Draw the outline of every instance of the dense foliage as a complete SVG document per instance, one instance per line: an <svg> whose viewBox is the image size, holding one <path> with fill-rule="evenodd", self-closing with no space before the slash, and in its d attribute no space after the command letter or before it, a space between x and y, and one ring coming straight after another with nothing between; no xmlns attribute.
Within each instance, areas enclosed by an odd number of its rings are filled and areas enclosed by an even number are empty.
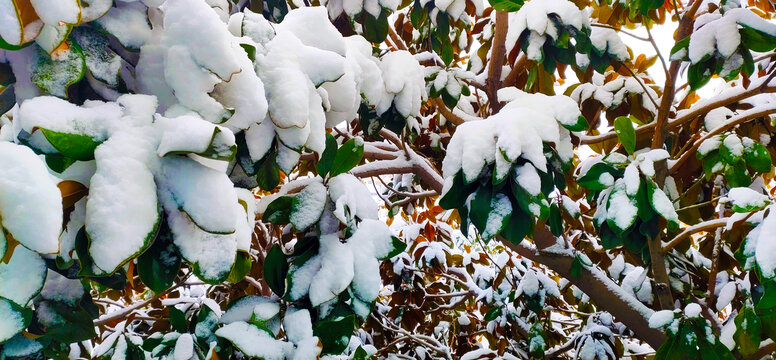
<svg viewBox="0 0 776 360"><path fill-rule="evenodd" d="M776 353L776 212L772 136L776 128L776 24L773 0L153 0L0 0L0 323L0 358L188 359L516 359L539 358L608 359L759 359Z"/></svg>

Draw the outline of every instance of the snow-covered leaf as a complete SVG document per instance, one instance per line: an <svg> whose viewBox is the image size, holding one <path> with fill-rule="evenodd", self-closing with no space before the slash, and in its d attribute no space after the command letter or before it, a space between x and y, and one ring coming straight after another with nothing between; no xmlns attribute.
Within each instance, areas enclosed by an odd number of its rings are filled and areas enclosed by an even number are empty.
<svg viewBox="0 0 776 360"><path fill-rule="evenodd" d="M38 157L27 147L6 142L0 142L0 173L0 215L2 219L2 226L6 232L23 245L31 250L44 254L53 254L59 252L59 235L61 231L63 211L61 193L54 180L49 174L43 161Z"/></svg>
<svg viewBox="0 0 776 360"><path fill-rule="evenodd" d="M750 212L759 210L771 203L770 199L767 196L749 188L737 187L729 190L728 194L726 196L727 200L732 206L733 211L738 212Z"/></svg>
<svg viewBox="0 0 776 360"><path fill-rule="evenodd" d="M32 70L31 79L33 83L43 90L53 95L63 98L68 98L68 90L70 86L81 80L84 76L86 68L83 51L75 41L68 39L63 45L67 45L64 49L58 50L51 56L42 49L38 47L36 50L37 61Z"/></svg>

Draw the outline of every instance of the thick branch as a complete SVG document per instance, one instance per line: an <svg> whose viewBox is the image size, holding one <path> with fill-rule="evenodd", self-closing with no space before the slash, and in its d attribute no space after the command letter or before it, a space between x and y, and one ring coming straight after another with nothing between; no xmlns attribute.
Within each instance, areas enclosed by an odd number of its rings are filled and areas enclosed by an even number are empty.
<svg viewBox="0 0 776 360"><path fill-rule="evenodd" d="M508 15L506 12L496 11L495 28L490 61L488 67L488 76L486 80L486 91L492 110L492 114L498 113L500 109L500 105L497 94L498 89L501 87L501 75L506 51L505 42L508 26Z"/></svg>

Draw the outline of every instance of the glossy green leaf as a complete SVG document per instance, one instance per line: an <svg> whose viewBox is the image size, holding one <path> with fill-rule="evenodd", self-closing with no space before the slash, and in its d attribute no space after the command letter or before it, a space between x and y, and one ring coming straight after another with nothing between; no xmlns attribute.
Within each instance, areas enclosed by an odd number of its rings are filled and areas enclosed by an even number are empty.
<svg viewBox="0 0 776 360"><path fill-rule="evenodd" d="M332 177L349 171L359 163L362 159L364 151L364 145L363 140L354 138L352 138L346 142L338 149L330 170L330 176Z"/></svg>
<svg viewBox="0 0 776 360"><path fill-rule="evenodd" d="M243 251L238 251L236 255L235 262L227 278L227 282L236 283L240 281L250 272L252 265L252 261L251 256L247 253Z"/></svg>
<svg viewBox="0 0 776 360"><path fill-rule="evenodd" d="M318 337L323 347L322 354L339 354L346 348L356 326L354 315L350 315L332 320L325 320L319 321L313 324L313 334Z"/></svg>
<svg viewBox="0 0 776 360"><path fill-rule="evenodd" d="M180 310L173 306L169 306L169 317L170 323L173 329L174 330L181 333L185 333L188 332L188 323L184 312Z"/></svg>
<svg viewBox="0 0 776 360"><path fill-rule="evenodd" d="M630 118L626 116L620 116L615 119L614 124L614 130L618 137L620 142L629 154L633 154L635 151L636 141L635 130L632 122Z"/></svg>
<svg viewBox="0 0 776 360"><path fill-rule="evenodd" d="M326 146L318 162L317 167L318 175L325 178L328 174L334 163L335 157L337 153L338 144L336 140L330 133L326 133Z"/></svg>
<svg viewBox="0 0 776 360"><path fill-rule="evenodd" d="M89 136L78 134L72 134L54 131L42 128L40 130L49 142L61 155L77 160L83 161L94 160L94 152L96 148L100 143Z"/></svg>
<svg viewBox="0 0 776 360"><path fill-rule="evenodd" d="M288 224L293 204L293 196L281 196L272 201L267 207L262 217L263 221L279 225L283 225Z"/></svg>
<svg viewBox="0 0 776 360"><path fill-rule="evenodd" d="M513 12L517 11L521 8L524 3L524 0L489 0L490 5L497 11L508 12Z"/></svg>
<svg viewBox="0 0 776 360"><path fill-rule="evenodd" d="M172 235L165 221L162 225L159 234L154 242L148 250L138 257L137 262L137 271L140 278L147 287L151 289L154 293L159 294L171 286L174 281L181 266L181 258L177 251L175 246L172 241Z"/></svg>
<svg viewBox="0 0 776 360"><path fill-rule="evenodd" d="M267 253L264 264L264 279L275 294L282 297L285 292L285 281L289 268L287 261L287 257L276 243Z"/></svg>

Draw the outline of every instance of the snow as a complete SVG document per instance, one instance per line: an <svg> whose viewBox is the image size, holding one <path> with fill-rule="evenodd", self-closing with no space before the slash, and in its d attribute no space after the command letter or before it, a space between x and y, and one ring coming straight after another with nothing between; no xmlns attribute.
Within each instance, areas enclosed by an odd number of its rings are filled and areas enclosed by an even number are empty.
<svg viewBox="0 0 776 360"><path fill-rule="evenodd" d="M728 150L733 157L739 158L743 155L744 147L741 140L738 136L734 134L730 134L724 138L723 142L723 146Z"/></svg>
<svg viewBox="0 0 776 360"><path fill-rule="evenodd" d="M524 294L527 296L534 296L539 293L539 282L535 273L533 270L527 270L520 282L517 291L516 295L520 293Z"/></svg>
<svg viewBox="0 0 776 360"><path fill-rule="evenodd" d="M481 235L485 239L489 239L497 234L508 219L512 212L512 205L510 199L505 195L501 193L497 193L491 200L490 206L492 210L488 214L485 227Z"/></svg>
<svg viewBox="0 0 776 360"><path fill-rule="evenodd" d="M711 131L725 124L728 119L734 115L733 111L726 107L721 107L714 109L710 110L706 115L704 121L704 126L707 131Z"/></svg>
<svg viewBox="0 0 776 360"><path fill-rule="evenodd" d="M371 194L362 181L350 174L341 174L329 179L328 184L329 195L335 206L334 215L344 224L350 224L352 218L357 217L361 219L378 219L377 206Z"/></svg>
<svg viewBox="0 0 776 360"><path fill-rule="evenodd" d="M668 221L674 223L678 223L679 219L676 211L674 208L673 204L670 200L662 190L656 187L653 191L652 196L652 204L657 212Z"/></svg>
<svg viewBox="0 0 776 360"><path fill-rule="evenodd" d="M448 144L447 151L442 167L445 178L453 177L458 171L463 171L465 183L470 183L479 177L484 166L495 163L497 173L504 174L519 157L529 160L536 169L547 172L547 160L544 154L542 141L554 143L558 149L570 144L570 138L565 136L561 137L562 132L557 123L569 122L572 115L575 122L579 111L576 104L567 97L549 97L537 94L527 94L515 89L509 91L499 91L507 103L499 113L481 121L466 122L460 125ZM562 112L567 110L569 105L574 109L571 115ZM537 108L537 104L545 105Z"/></svg>
<svg viewBox="0 0 776 360"><path fill-rule="evenodd" d="M218 234L230 234L235 232L238 213L234 205L238 203L233 184L225 173L206 167L193 160L182 157L166 157L161 160L161 169L155 178L160 189L169 194L178 209L184 212L198 227L207 232Z"/></svg>
<svg viewBox="0 0 776 360"><path fill-rule="evenodd" d="M239 47L233 37L228 31L226 25L219 18L215 11L203 1L189 0L167 0L162 7L164 14L164 42L170 49L167 54L174 52L173 48L177 46L187 50L195 63L212 72L222 80L229 80L232 75L240 71L240 64L237 57L225 56L229 54L234 54ZM198 36L190 36L195 33Z"/></svg>
<svg viewBox="0 0 776 360"><path fill-rule="evenodd" d="M23 31L21 21L18 17L16 7L14 1L0 1L0 36L7 42L16 45L23 43L22 35L23 37Z"/></svg>
<svg viewBox="0 0 776 360"><path fill-rule="evenodd" d="M377 297L382 285L382 281L379 270L379 263L377 259L386 256L390 250L391 238L391 232L387 225L377 220L365 220L359 227L355 234L348 240L348 244L351 249L354 258L353 263L354 267L353 274L353 279L350 287L357 298L366 302L371 302Z"/></svg>
<svg viewBox="0 0 776 360"><path fill-rule="evenodd" d="M97 19L97 23L108 32L117 38L121 44L131 49L138 49L152 38L152 31L146 14L147 10L145 6L140 2L130 2L118 1L105 15Z"/></svg>
<svg viewBox="0 0 776 360"><path fill-rule="evenodd" d="M506 36L507 54L518 44L518 40L525 29L530 31L528 51L526 53L529 59L537 61L542 58L541 49L547 37L557 39L560 31L550 19L550 14L557 15L561 23L567 26L571 26L579 30L589 27L588 18L574 3L566 0L545 0L528 2L516 12L509 13L508 31Z"/></svg>
<svg viewBox="0 0 776 360"><path fill-rule="evenodd" d="M694 64L698 63L708 57L717 54L724 58L729 58L736 52L741 42L741 37L739 30L739 25L745 25L776 37L776 24L771 23L745 8L727 10L722 16L718 13L710 13L699 16L695 24L695 29L690 39L688 50L689 59Z"/></svg>
<svg viewBox="0 0 776 360"><path fill-rule="evenodd" d="M625 168L624 175L625 189L628 196L634 197L638 191L641 181L639 171L636 164L632 163Z"/></svg>
<svg viewBox="0 0 776 360"><path fill-rule="evenodd" d="M720 199L721 202L729 202L735 210L758 209L763 207L770 203L769 197L749 188L743 187L736 187L729 190L724 199Z"/></svg>
<svg viewBox="0 0 776 360"><path fill-rule="evenodd" d="M771 280L776 274L776 241L772 241L771 237L776 231L776 206L772 205L767 209L771 209L769 215L765 217L758 227L750 232L748 236L753 236L756 240L754 244L756 246L754 254L757 264L765 277Z"/></svg>
<svg viewBox="0 0 776 360"><path fill-rule="evenodd" d="M690 318L696 318L700 316L702 310L700 306L696 303L690 303L685 307L684 312L685 316L686 316Z"/></svg>
<svg viewBox="0 0 776 360"><path fill-rule="evenodd" d="M731 281L724 285L719 292L716 303L716 307L717 311L721 311L728 306L735 296L737 288L736 283Z"/></svg>
<svg viewBox="0 0 776 360"><path fill-rule="evenodd" d="M636 266L622 279L622 289L626 292L635 297L640 301L647 304L652 304L652 289L650 280L647 276L647 270L640 266Z"/></svg>
<svg viewBox="0 0 776 360"><path fill-rule="evenodd" d="M0 320L0 342L10 338L24 329L25 325L22 315L14 309L8 300L0 298Z"/></svg>
<svg viewBox="0 0 776 360"><path fill-rule="evenodd" d="M97 141L105 141L109 134L109 127L121 117L121 109L116 103L90 102L88 107L75 105L57 97L49 96L41 96L22 102L19 111L19 117L21 128L29 133L33 133L35 127L63 133L86 135Z"/></svg>
<svg viewBox="0 0 776 360"><path fill-rule="evenodd" d="M180 211L167 200L164 205L167 213L167 219L173 235L173 240L183 258L194 264L194 269L203 280L212 281L221 280L228 275L234 262L237 249L237 240L235 234L213 234L202 230L184 213Z"/></svg>
<svg viewBox="0 0 776 360"><path fill-rule="evenodd" d="M117 133L97 148L95 154L97 169L91 181L90 191L86 206L86 230L91 240L89 248L96 266L106 272L111 273L124 262L148 245L149 236L154 233L159 221L156 187L153 176L147 164L151 164L156 157L154 144L149 136L150 127L140 127Z"/></svg>
<svg viewBox="0 0 776 360"><path fill-rule="evenodd" d="M291 213L289 219L291 223L298 232L308 228L318 221L324 209L328 196L326 188L321 182L313 182L306 187L294 197Z"/></svg>
<svg viewBox="0 0 776 360"><path fill-rule="evenodd" d="M0 297L10 300L22 307L26 306L31 299L37 295L43 285L46 278L47 269L44 261L38 254L18 245L14 250L10 260L7 264L0 262Z"/></svg>
<svg viewBox="0 0 776 360"><path fill-rule="evenodd" d="M43 287L40 292L41 297L45 299L64 302L72 305L73 304L80 300L84 293L84 288L79 279L69 279L52 270L48 270Z"/></svg>
<svg viewBox="0 0 776 360"><path fill-rule="evenodd" d="M253 310L251 318L252 320L259 321L263 322L268 321L275 317L280 311L280 305L276 302L265 302L256 305Z"/></svg>
<svg viewBox="0 0 776 360"><path fill-rule="evenodd" d="M387 95L376 107L376 111L380 114L384 113L390 106L392 101L397 111L404 117L419 116L420 112L421 104L427 97L425 90L424 69L413 56L409 52L401 50L390 52L382 57L379 65L381 69Z"/></svg>
<svg viewBox="0 0 776 360"><path fill-rule="evenodd" d="M77 24L80 18L80 3L76 0L30 0L30 2L37 14L44 23L55 25L60 23Z"/></svg>
<svg viewBox="0 0 776 360"><path fill-rule="evenodd" d="M515 168L515 179L518 184L532 196L536 196L540 195L541 191L541 179L535 167L530 164L526 164Z"/></svg>
<svg viewBox="0 0 776 360"><path fill-rule="evenodd" d="M37 340L30 339L23 335L16 335L5 343L3 347L2 353L5 357L20 358L30 356L43 349L43 347Z"/></svg>
<svg viewBox="0 0 776 360"><path fill-rule="evenodd" d="M230 341L247 356L254 357L259 357L265 360L282 360L293 351L293 346L289 343L273 339L270 335L254 326L245 322L239 321L228 324L214 332L215 334Z"/></svg>
<svg viewBox="0 0 776 360"><path fill-rule="evenodd" d="M626 46L615 30L607 28L597 27L592 27L590 38L592 44L598 51L600 54L606 52L619 61L624 62L628 61L631 58Z"/></svg>
<svg viewBox="0 0 776 360"><path fill-rule="evenodd" d="M173 153L185 153L189 152L199 154L211 149L221 158L231 155L231 147L235 146L235 141L234 134L226 128L208 122L196 116L186 115L173 118L167 118L156 114L154 122L160 128L161 134L161 139L157 152L161 157Z"/></svg>
<svg viewBox="0 0 776 360"><path fill-rule="evenodd" d="M250 320L254 310L258 306L264 304L275 303L274 301L268 298L259 296L245 296L235 301L221 317L219 321L223 324L229 324L238 321L242 321L246 322Z"/></svg>
<svg viewBox="0 0 776 360"><path fill-rule="evenodd" d="M15 239L30 249L43 254L52 254L59 252L59 243L58 239L62 224L62 201L61 194L53 178L48 172L45 163L27 147L6 142L0 142L0 168L4 170L0 174L0 213L2 217L2 225Z"/></svg>
<svg viewBox="0 0 776 360"><path fill-rule="evenodd" d="M312 325L309 311L306 309L298 309L291 307L286 311L283 323L284 329L288 340L294 343L298 343L313 337Z"/></svg>
<svg viewBox="0 0 776 360"><path fill-rule="evenodd" d="M661 310L656 312L649 317L649 327L656 329L661 329L666 327L671 324L674 320L674 312L671 310Z"/></svg>
<svg viewBox="0 0 776 360"><path fill-rule="evenodd" d="M173 355L173 360L188 360L193 357L194 353L194 346L193 339L191 334L186 333L179 336L177 340L174 348Z"/></svg>
<svg viewBox="0 0 776 360"><path fill-rule="evenodd" d="M614 187L612 192L608 199L606 214L607 214L607 220L612 222L619 230L623 231L629 228L634 222L636 218L638 210L633 201L627 194L625 181L623 179L619 179L614 183Z"/></svg>
<svg viewBox="0 0 776 360"><path fill-rule="evenodd" d="M318 257L320 258L321 264L320 270L314 275L309 291L309 295L312 306L317 306L332 299L347 288L353 278L354 274L353 257L351 248L341 242L337 236L333 235L322 235L319 239L320 244Z"/></svg>

